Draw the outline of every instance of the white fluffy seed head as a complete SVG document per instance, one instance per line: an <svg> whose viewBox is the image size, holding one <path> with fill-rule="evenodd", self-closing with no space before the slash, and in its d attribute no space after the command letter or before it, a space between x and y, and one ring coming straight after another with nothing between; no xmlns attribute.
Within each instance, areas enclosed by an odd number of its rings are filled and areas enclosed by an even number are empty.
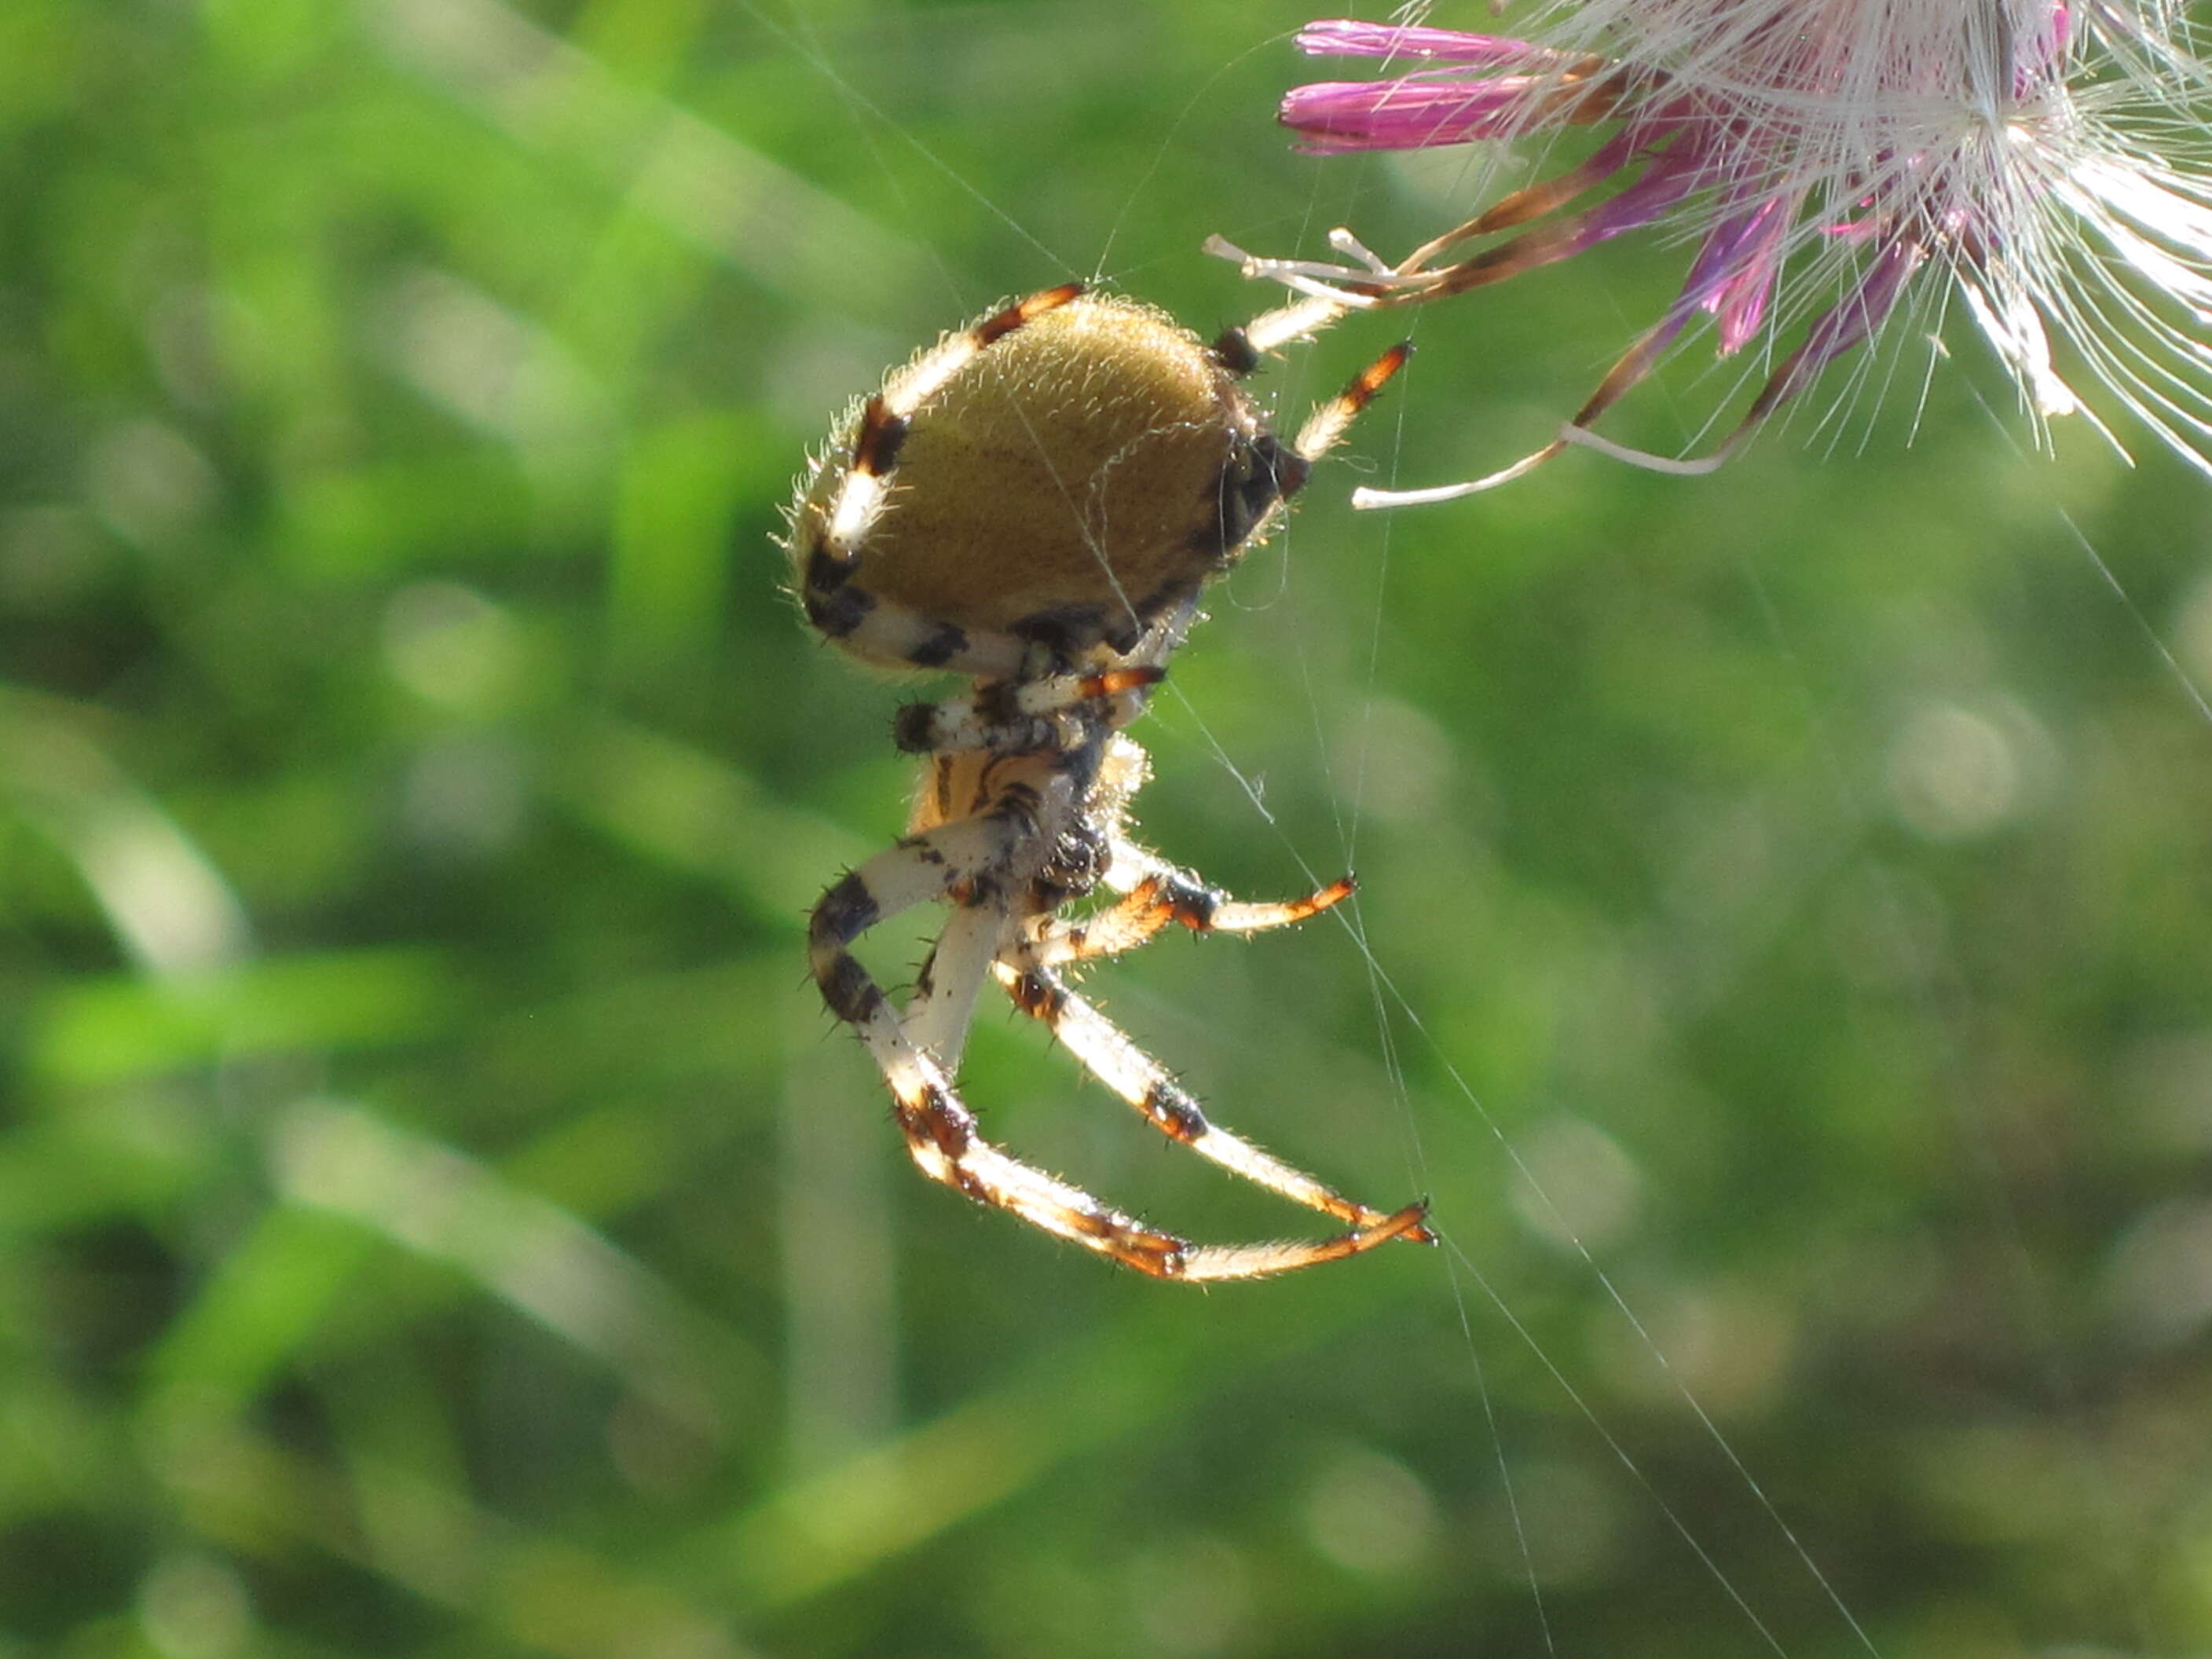
<svg viewBox="0 0 2212 1659"><path fill-rule="evenodd" d="M1674 228L1692 238L1748 199L1772 197L1790 208L1791 273L1777 289L1769 325L1784 331L1821 312L1857 280L1884 240L1908 235L1949 267L1966 303L2039 418L2081 409L2063 374L2095 384L2201 468L2212 469L2212 185L2207 184L2211 82L2178 0L1541 0L1519 32L1547 50L1602 56L1625 66L1653 99L1689 100L1724 140L1730 193L1710 192Z"/></svg>

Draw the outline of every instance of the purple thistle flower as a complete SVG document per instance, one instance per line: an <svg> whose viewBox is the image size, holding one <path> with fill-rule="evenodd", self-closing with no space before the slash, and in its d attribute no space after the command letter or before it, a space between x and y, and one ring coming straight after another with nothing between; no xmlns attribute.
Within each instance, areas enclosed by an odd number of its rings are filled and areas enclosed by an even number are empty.
<svg viewBox="0 0 2212 1659"><path fill-rule="evenodd" d="M1382 58L1397 72L1387 79L1302 85L1285 97L1280 117L1320 154L1518 141L1589 127L1601 142L1578 165L1517 191L1391 266L1340 229L1331 241L1352 264L1255 258L1217 240L1211 246L1247 270L1350 309L1423 303L1560 261L1629 231L1653 228L1694 248L1678 295L1549 445L1491 477L1433 491L1358 493L1362 505L1448 498L1504 482L1576 443L1664 470L1703 471L1718 465L1833 361L1868 342L1929 289L1923 271L1946 271L2039 420L2084 407L2052 365L2051 336L2063 338L2088 378L2197 465L2212 471L2212 357L2200 335L2212 319L2212 190L2195 164L2208 147L2201 109L2212 80L2191 52L2173 0L1543 0L1525 40L1417 26L1319 21L1297 37L1309 55ZM1700 319L1710 320L1720 356L1796 331L1729 436L1700 460L1670 460L1622 448L1589 430Z"/></svg>

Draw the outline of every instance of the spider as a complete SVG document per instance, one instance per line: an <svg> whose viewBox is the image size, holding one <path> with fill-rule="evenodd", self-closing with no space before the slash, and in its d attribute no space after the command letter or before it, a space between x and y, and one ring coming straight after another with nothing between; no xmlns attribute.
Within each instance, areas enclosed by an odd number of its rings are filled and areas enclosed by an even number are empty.
<svg viewBox="0 0 2212 1659"><path fill-rule="evenodd" d="M1196 1282L1258 1278L1356 1255L1395 1238L1431 1243L1423 1200L1386 1213L1354 1201L1207 1119L1192 1097L1067 983L1062 970L1144 945L1172 921L1197 933L1251 933L1306 920L1351 894L1351 877L1287 902L1240 902L1130 839L1127 810L1150 771L1146 752L1126 734L1194 619L1200 587L1251 546L1408 353L1401 345L1369 367L1284 445L1238 384L1269 349L1320 327L1339 309L1318 301L1287 306L1206 343L1155 307L1069 284L1038 292L939 340L848 413L799 485L787 541L805 617L823 635L866 662L969 676L966 695L902 708L893 730L901 750L929 757L907 836L831 885L811 914L811 969L832 1013L856 1031L885 1079L910 1155L925 1176L1151 1276ZM1080 1064L1165 1134L1226 1170L1350 1224L1322 1242L1197 1246L1121 1212L986 1141L953 1085L982 984L989 978L1057 1036ZM898 1011L848 946L885 919L934 900L952 907L903 1011ZM1083 915L1068 907L1102 887L1115 898Z"/></svg>

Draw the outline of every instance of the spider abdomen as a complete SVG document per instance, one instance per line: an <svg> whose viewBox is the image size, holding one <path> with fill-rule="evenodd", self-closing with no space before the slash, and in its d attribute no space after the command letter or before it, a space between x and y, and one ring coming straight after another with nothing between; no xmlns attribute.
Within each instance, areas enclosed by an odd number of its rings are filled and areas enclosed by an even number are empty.
<svg viewBox="0 0 2212 1659"><path fill-rule="evenodd" d="M1125 650L1140 629L1231 561L1260 529L1304 468L1273 436L1232 374L1198 337L1156 308L1119 297L1085 295L1036 318L964 363L903 419L879 512L855 547L852 585L876 599L970 635L1007 634L1075 651L1103 641Z"/></svg>

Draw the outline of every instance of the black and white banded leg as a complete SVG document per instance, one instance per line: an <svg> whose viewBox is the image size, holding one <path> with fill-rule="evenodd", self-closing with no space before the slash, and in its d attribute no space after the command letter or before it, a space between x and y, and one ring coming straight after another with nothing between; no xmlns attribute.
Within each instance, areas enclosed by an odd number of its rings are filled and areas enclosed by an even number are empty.
<svg viewBox="0 0 2212 1659"><path fill-rule="evenodd" d="M911 1158L926 1176L1152 1276L1203 1282L1256 1278L1354 1255L1399 1237L1426 1238L1421 1205L1388 1216L1348 1202L1304 1175L1205 1123L1192 1105L1188 1116L1162 1103L1158 1122L1172 1115L1188 1132L1176 1135L1211 1158L1294 1199L1359 1223L1352 1231L1319 1243L1197 1247L1115 1210L1080 1188L1049 1176L988 1142L950 1080L951 1064L938 1049L958 1049L998 911L988 906L962 906L932 960L928 986L908 1024L848 947L886 918L954 892L971 890L999 876L1024 830L1001 801L971 817L923 832L869 860L832 887L817 905L810 926L810 957L814 976L831 1012L856 1031L887 1082ZM1120 1092L1134 1086L1139 1066L1165 1076L1095 1014L1096 1024L1136 1059L1125 1062L1091 1024L1070 1019L1061 1031L1072 1049ZM1019 971L1000 961L997 971L1023 982L1042 969Z"/></svg>
<svg viewBox="0 0 2212 1659"><path fill-rule="evenodd" d="M1029 296L970 328L954 334L894 378L863 406L840 488L828 507L821 532L800 572L800 599L810 623L824 635L875 661L898 661L976 677L1036 677L1053 665L1048 647L1016 634L968 630L935 620L854 584L860 565L860 547L881 512L915 411L976 356L1014 330L1079 298L1084 285L1069 283Z"/></svg>
<svg viewBox="0 0 2212 1659"><path fill-rule="evenodd" d="M988 1143L952 1085L947 1067L906 1030L887 996L848 946L883 920L990 876L1005 844L985 813L926 832L871 860L833 886L816 906L809 930L812 973L832 1013L855 1030L890 1088L896 1118L915 1164L927 1176L986 1204L1010 1211L1036 1226L1158 1278L1190 1277L1193 1253L1183 1239L1152 1228ZM972 956L964 947L940 963L927 1008L946 1011L974 996L948 981L955 967L981 980Z"/></svg>
<svg viewBox="0 0 2212 1659"><path fill-rule="evenodd" d="M1423 1224L1427 1205L1420 1201L1393 1212L1378 1212L1347 1199L1324 1183L1207 1119L1199 1103L1156 1061L1049 969L1002 959L994 968L999 980L1017 1005L1047 1025L1079 1062L1164 1133L1214 1164L1303 1206L1355 1224L1353 1231L1316 1243L1284 1243L1227 1248L1243 1261L1271 1262L1255 1272L1278 1272L1358 1253L1398 1237L1427 1243L1433 1238Z"/></svg>
<svg viewBox="0 0 2212 1659"><path fill-rule="evenodd" d="M1124 893L1117 902L1080 921L1054 921L1042 929L1025 951L1024 961L1046 968L1121 954L1147 943L1170 923L1178 924L1196 933L1251 933L1302 922L1350 896L1358 888L1350 874L1304 897L1277 902L1242 902L1133 843L1119 842L1113 848L1109 881Z"/></svg>
<svg viewBox="0 0 2212 1659"><path fill-rule="evenodd" d="M992 965L1006 946L1012 923L1004 908L990 904L958 904L932 948L899 1020L908 1039L931 1055L948 1078L957 1076L980 991L991 977Z"/></svg>
<svg viewBox="0 0 2212 1659"><path fill-rule="evenodd" d="M1002 754L1067 752L1079 746L1086 733L1083 706L1139 696L1165 678L1165 669L1146 664L1083 675L1056 675L1036 680L992 680L972 696L905 705L894 720L894 741L905 752L945 754L982 750ZM1088 728L1127 724L1136 709L1114 712L1127 717L1112 720L1105 709L1095 710Z"/></svg>

